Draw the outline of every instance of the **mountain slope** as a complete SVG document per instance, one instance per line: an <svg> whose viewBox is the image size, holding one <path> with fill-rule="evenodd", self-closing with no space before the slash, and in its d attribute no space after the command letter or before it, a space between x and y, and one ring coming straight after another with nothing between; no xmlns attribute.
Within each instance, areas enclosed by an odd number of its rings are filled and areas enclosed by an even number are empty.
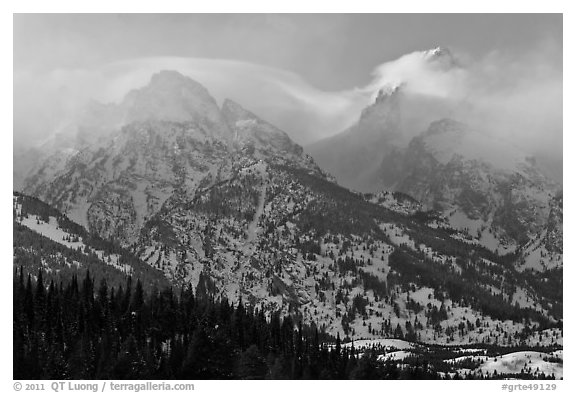
<svg viewBox="0 0 576 393"><path fill-rule="evenodd" d="M522 320L529 317L543 328L554 326L562 300L555 295L551 299L543 288L557 287L557 283L535 285L532 276L519 274L514 266L514 257L500 258L478 245L460 240L455 230L429 225L419 216L407 216L367 202L360 196L300 169L254 163L238 167L236 176L203 193L197 200L173 202L170 209L163 210L146 226L136 247L141 258L164 270L173 279L199 285L209 277L215 296L244 300L268 311L279 309L286 313L295 312L308 323L313 323L330 333L363 337L395 336L399 325L401 334L424 341L457 342L503 342L488 334L498 328L512 335L509 344L526 338ZM458 338L450 330L462 317L474 325L477 317L486 329L464 329ZM452 309L451 314L437 314L442 308Z"/></svg>
<svg viewBox="0 0 576 393"><path fill-rule="evenodd" d="M13 201L13 238L14 266L23 269L24 276L29 273L35 278L41 269L45 279L52 280L56 283L67 282L74 276L83 279L88 271L96 283L105 278L109 285L123 285L128 277L141 281L145 290L160 289L170 284L161 273L139 260L126 249L88 233L83 227L72 221L56 209L35 198L14 192Z"/></svg>
<svg viewBox="0 0 576 393"><path fill-rule="evenodd" d="M424 131L411 138L407 137L412 131L406 119L406 100L410 99L401 86L380 90L374 103L363 111L357 124L342 133L306 148L322 168L333 173L338 182L349 188L377 193L383 190L402 192L418 200L424 210L436 210L445 216L452 227L463 230L486 247L501 253L511 252L527 246L545 231L552 201L561 186L545 176L538 163L509 141L492 137L486 133L449 118L431 121ZM561 252L556 251L543 266L557 267ZM558 225L554 231L561 232L560 220L554 220Z"/></svg>
<svg viewBox="0 0 576 393"><path fill-rule="evenodd" d="M400 86L380 89L373 104L363 110L357 123L345 131L334 136L307 146L306 149L319 165L328 172L334 174L339 182L346 187L362 191L376 191L376 189L366 186L373 183L377 172L383 159L404 144L399 123L401 118L399 109L402 93Z"/></svg>
<svg viewBox="0 0 576 393"><path fill-rule="evenodd" d="M105 238L116 238L125 244L135 241L146 220L158 211L173 193L193 196L197 189L207 187L228 177L232 157L236 154L301 165L319 173L318 168L286 134L230 101L226 101L221 111L205 89L195 82L175 72L162 72L152 77L150 84L144 88L129 93L123 103L127 123L120 129L63 159L61 152L48 157L37 171L28 176L24 188L25 192L39 197L62 210L78 222ZM50 164L58 157L56 163Z"/></svg>
<svg viewBox="0 0 576 393"><path fill-rule="evenodd" d="M432 121L438 119L438 115L448 116L452 115L454 103L440 92L434 91L435 77L443 78L444 73L458 72L460 64L448 49L439 47L427 51L415 52L404 58L406 70L380 70L381 85L374 89L373 102L361 112L357 122L347 129L333 136L306 146L306 149L323 169L334 175L338 182L348 188L363 192L379 192L382 186L380 171L380 166L384 158L394 156L407 145L412 137ZM424 85L425 89L415 89L408 76L414 72L414 67L432 80L416 84Z"/></svg>
<svg viewBox="0 0 576 393"><path fill-rule="evenodd" d="M222 109L215 108L205 90L173 73L164 73L129 98L133 120L70 157L61 169L47 174L39 171L27 179L26 190L57 207L102 238L113 239L132 250L140 260L176 284L190 284L216 297L241 300L262 310L269 317L275 310L319 327L323 331L348 337L404 337L425 342L519 344L533 338L533 325L540 329L552 328L562 321L561 269L550 269L540 276L531 270L517 270L518 254L499 256L437 217L422 211L419 203L397 195L391 200L382 195L373 199L350 191L334 183L285 133L234 103L226 100ZM379 107L365 113L366 121L378 124L382 117ZM387 106L390 97L383 95L377 104ZM165 108L156 92L171 104ZM432 154L421 157L438 160ZM396 150L404 158L404 150Z"/></svg>
<svg viewBox="0 0 576 393"><path fill-rule="evenodd" d="M540 173L535 164L520 151L505 141L486 140L484 135L448 118L431 124L427 131L414 138L402 153L387 157L382 161L380 173L382 183L393 189L406 193L420 201L426 209L433 209L445 213L451 226L465 230L471 235L478 238L484 245L500 252L509 252L521 247L540 233L545 227L550 210L550 201L554 198L558 186Z"/></svg>

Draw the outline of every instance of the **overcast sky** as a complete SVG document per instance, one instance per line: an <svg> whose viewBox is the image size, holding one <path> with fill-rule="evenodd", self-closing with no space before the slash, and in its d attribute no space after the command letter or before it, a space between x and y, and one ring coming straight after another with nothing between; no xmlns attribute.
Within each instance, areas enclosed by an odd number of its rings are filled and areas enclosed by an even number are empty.
<svg viewBox="0 0 576 393"><path fill-rule="evenodd" d="M562 15L522 14L515 15L497 14L452 14L444 15L418 14L300 15L278 14L215 14L211 15L167 14L115 15L111 14L69 15L38 15L14 15L14 64L16 70L27 69L42 71L64 68L85 68L116 61L144 57L169 56L210 58L240 60L293 71L318 88L333 90L345 89L366 83L372 70L379 64L413 51L442 46L478 57L497 49L513 54L522 54L544 41L550 40L562 43Z"/></svg>
<svg viewBox="0 0 576 393"><path fill-rule="evenodd" d="M284 128L299 142L304 144L338 132L356 118L367 99L363 87L373 84L377 67L412 52L444 45L467 62L481 62L496 56L521 61L537 58L537 67L546 67L546 76L552 70L562 76L562 16L549 14L498 15L494 14L451 15L388 14L348 15L344 14L314 15L228 14L210 15L195 14L88 15L28 14L14 16L14 54L15 144L22 140L39 139L57 127L62 116L84 100L92 97L103 101L117 100L129 89L145 84L151 73L161 68L176 68L206 85L218 100L230 96L258 114Z"/></svg>

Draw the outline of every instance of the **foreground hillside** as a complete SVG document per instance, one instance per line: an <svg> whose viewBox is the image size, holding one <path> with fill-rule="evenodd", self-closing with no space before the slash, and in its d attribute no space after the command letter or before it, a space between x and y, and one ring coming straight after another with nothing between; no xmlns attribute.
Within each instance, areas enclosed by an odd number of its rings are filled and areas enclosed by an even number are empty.
<svg viewBox="0 0 576 393"><path fill-rule="evenodd" d="M358 348L321 334L316 328L297 323L290 317L281 318L277 312L267 319L262 311L213 299L202 285L194 291L189 285L176 292L169 288L146 296L139 281L135 286L128 280L123 287L109 287L104 280L96 287L88 273L81 281L75 279L61 286L50 282L47 288L40 272L35 282L20 269L14 274L14 379L311 379L376 379L499 378L513 376L517 378L562 378L562 351L552 347L536 352L508 352L498 347L443 349L439 347L429 348L398 340L376 343L369 349L359 343Z"/></svg>

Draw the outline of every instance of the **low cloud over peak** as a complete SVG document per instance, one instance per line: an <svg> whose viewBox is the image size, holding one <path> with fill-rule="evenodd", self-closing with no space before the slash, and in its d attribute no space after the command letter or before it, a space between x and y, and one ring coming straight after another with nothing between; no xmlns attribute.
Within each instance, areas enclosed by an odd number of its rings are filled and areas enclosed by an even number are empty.
<svg viewBox="0 0 576 393"><path fill-rule="evenodd" d="M402 85L407 105L403 110L407 126L405 132L413 135L422 132L427 122L447 116L472 124L475 128L517 141L518 145L534 153L561 155L562 137L562 70L557 61L559 48L552 45L543 45L521 58L514 58L495 51L480 59L472 59L459 52L441 48L414 52L381 64L374 69L370 83L340 91L328 91L317 88L293 72L241 61L231 60L175 57L149 57L115 62L90 69L61 69L45 73L16 71L14 80L15 100L15 145L22 145L31 140L42 140L62 126L91 99L103 102L119 102L129 90L146 85L152 74L162 70L175 70L201 83L221 104L225 98L232 98L246 108L288 132L297 143L307 144L340 132L355 122L364 108L372 103L380 89L385 86Z"/></svg>

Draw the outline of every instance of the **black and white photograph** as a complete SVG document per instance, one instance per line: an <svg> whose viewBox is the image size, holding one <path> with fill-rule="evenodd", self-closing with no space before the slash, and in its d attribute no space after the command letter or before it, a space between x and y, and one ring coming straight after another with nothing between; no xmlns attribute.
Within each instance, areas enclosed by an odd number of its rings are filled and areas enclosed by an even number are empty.
<svg viewBox="0 0 576 393"><path fill-rule="evenodd" d="M37 385L18 385L27 390L77 391L90 389L89 380L114 381L105 391L126 381L181 382L180 390L193 391L196 380L516 380L498 390L522 381L537 390L553 390L564 377L563 234L563 13L540 13L14 13L13 18L12 251L12 303L12 380L39 380ZM77 381L58 390L41 381Z"/></svg>

